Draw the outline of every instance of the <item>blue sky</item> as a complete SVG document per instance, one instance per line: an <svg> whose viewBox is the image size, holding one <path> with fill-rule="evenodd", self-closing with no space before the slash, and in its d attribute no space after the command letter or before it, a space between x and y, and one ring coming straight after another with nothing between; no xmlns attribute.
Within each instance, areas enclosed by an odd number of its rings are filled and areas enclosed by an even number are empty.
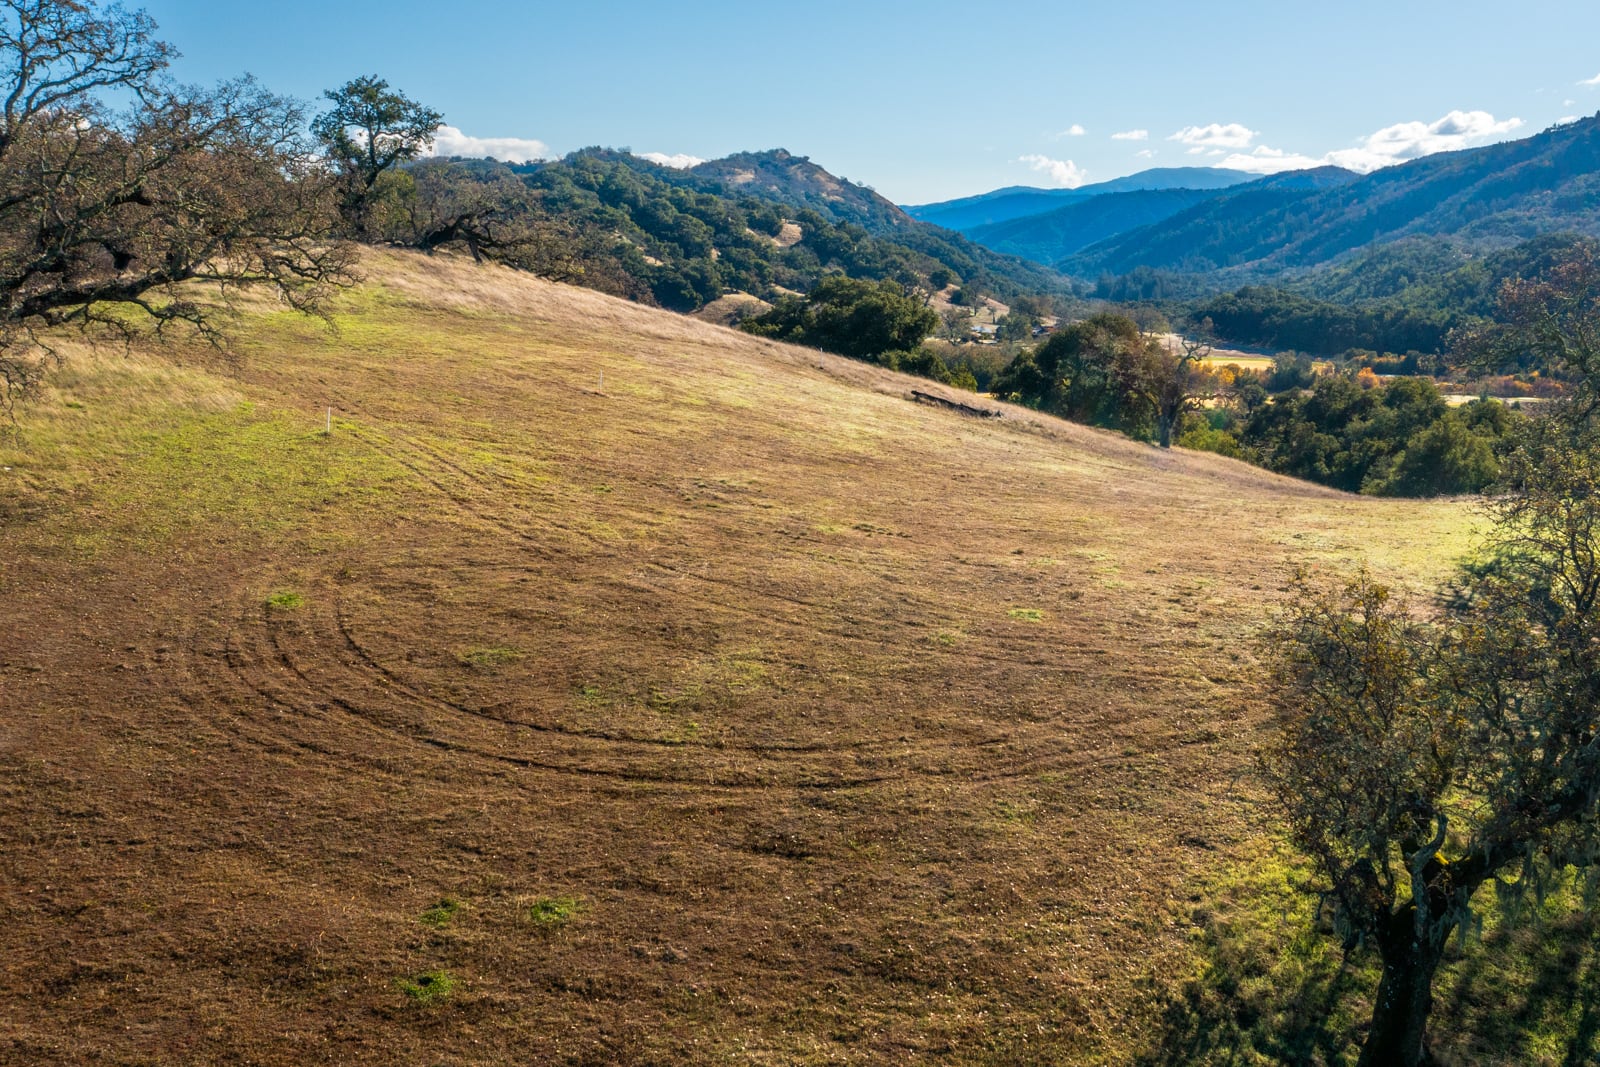
<svg viewBox="0 0 1600 1067"><path fill-rule="evenodd" d="M784 147L904 204L946 199L1008 185L1069 185L1104 180L1153 166L1226 165L1263 171L1329 161L1365 169L1424 153L1531 134L1562 118L1600 112L1600 4L1592 0L1341 3L1147 0L1136 4L1054 2L956 3L949 0L677 3L366 0L132 0L159 21L163 36L185 53L175 70L186 81L208 82L249 70L275 90L310 99L358 74L372 73L445 114L444 146L506 157L562 153L594 143L671 157L712 158L735 151Z"/></svg>

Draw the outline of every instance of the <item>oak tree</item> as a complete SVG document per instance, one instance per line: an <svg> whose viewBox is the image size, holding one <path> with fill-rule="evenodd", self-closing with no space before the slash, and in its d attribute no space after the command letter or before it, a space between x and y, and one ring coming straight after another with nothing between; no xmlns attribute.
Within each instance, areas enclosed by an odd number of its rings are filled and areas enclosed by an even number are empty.
<svg viewBox="0 0 1600 1067"><path fill-rule="evenodd" d="M1205 401L1217 395L1218 381L1205 363L1212 351L1207 344L1186 339L1170 342L1163 338L1144 336L1137 347L1126 349L1117 365L1116 376L1119 388L1127 397L1146 406L1155 419L1159 447L1170 448L1174 431L1188 412L1198 410Z"/></svg>
<svg viewBox="0 0 1600 1067"><path fill-rule="evenodd" d="M347 279L348 253L332 238L332 189L301 133L305 121L297 105L243 78L208 90L173 85L163 74L175 52L154 37L156 26L145 14L76 0L0 0L0 99L4 100L0 129L0 405L7 408L37 386L49 358L49 329L70 323L127 331L139 315L161 327L182 321L216 339L219 305L183 283L205 281L213 297L243 286L269 285L294 307L313 311L332 287Z"/></svg>
<svg viewBox="0 0 1600 1067"><path fill-rule="evenodd" d="M1492 504L1487 563L1467 574L1444 613L1417 613L1365 573L1331 593L1303 583L1275 646L1274 700L1282 733L1265 758L1265 768L1298 844L1313 858L1325 892L1353 942L1375 949L1383 969L1361 1065L1428 1064L1434 980L1452 937L1470 933L1489 886L1502 901L1547 889L1581 869L1599 873L1600 851L1600 420L1597 415L1593 325L1600 321L1600 295L1591 261L1575 259L1537 279L1511 284L1502 294L1499 327L1476 336L1508 350L1537 347L1581 378L1577 395L1521 426Z"/></svg>
<svg viewBox="0 0 1600 1067"><path fill-rule="evenodd" d="M367 212L380 193L379 181L397 165L417 159L431 144L443 117L440 112L409 99L380 78L368 75L357 77L339 88L323 93L333 106L312 120L312 129L343 178L345 216L358 233L365 234L371 224Z"/></svg>

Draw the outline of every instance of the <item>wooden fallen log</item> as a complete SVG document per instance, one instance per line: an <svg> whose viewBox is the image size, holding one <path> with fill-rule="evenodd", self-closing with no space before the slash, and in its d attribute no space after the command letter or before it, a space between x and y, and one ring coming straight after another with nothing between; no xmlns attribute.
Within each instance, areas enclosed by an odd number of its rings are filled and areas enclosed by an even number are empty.
<svg viewBox="0 0 1600 1067"><path fill-rule="evenodd" d="M951 410L967 416L979 418L1004 418L1003 412L971 405L919 390L912 390L911 395L914 400Z"/></svg>

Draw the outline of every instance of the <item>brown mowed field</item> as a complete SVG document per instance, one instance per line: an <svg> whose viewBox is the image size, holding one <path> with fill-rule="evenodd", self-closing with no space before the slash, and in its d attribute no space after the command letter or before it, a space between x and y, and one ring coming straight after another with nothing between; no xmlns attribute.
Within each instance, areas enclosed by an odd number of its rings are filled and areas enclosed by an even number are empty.
<svg viewBox="0 0 1600 1067"><path fill-rule="evenodd" d="M1472 515L1466 505L1349 498L1208 455L1168 452L1006 407L1003 420L976 420L909 400L929 383L492 268L376 252L336 317L337 330L262 305L234 325L238 359L220 364L200 350L73 352L0 456L0 1062L26 1064L1117 1063L1152 1039L1154 997L1189 961L1193 901L1264 832L1248 769L1262 726L1254 646L1295 560L1333 568L1362 555L1381 572L1426 589L1465 548Z"/></svg>

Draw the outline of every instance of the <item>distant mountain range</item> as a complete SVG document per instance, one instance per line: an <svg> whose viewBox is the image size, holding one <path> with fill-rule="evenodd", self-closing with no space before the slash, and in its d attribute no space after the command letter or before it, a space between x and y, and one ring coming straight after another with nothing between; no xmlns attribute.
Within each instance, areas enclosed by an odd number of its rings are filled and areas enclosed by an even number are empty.
<svg viewBox="0 0 1600 1067"><path fill-rule="evenodd" d="M1131 175L1073 189L1047 189L1027 187L1009 187L962 199L903 208L911 217L973 236L972 231L1012 220L1051 212L1068 204L1086 201L1102 196L1144 191L1185 190L1216 190L1251 181L1254 176L1240 171L1217 168L1184 167L1150 169Z"/></svg>
<svg viewBox="0 0 1600 1067"><path fill-rule="evenodd" d="M1599 115L1552 128L1526 139L1430 156L1319 188L1261 188L1259 183L1233 189L1148 226L1133 228L1073 255L1058 265L1076 275L1124 274L1140 268L1186 273L1225 271L1240 278L1263 277L1330 264L1358 250L1415 236L1449 237L1473 247L1496 248L1559 230L1600 236L1600 119Z"/></svg>
<svg viewBox="0 0 1600 1067"><path fill-rule="evenodd" d="M1068 191L1007 189L943 204L902 209L875 192L782 149L738 154L678 171L617 150L585 149L558 161L504 167L484 160L470 164L484 171L509 170L525 180L551 233L559 235L586 284L681 310L695 310L734 289L768 300L807 290L830 271L933 290L954 282L1008 301L1026 294L1095 292L1116 300L1196 297L1258 283L1308 285L1313 277L1356 260L1392 245L1405 245L1394 269L1414 283L1450 272L1431 245L1444 241L1450 261L1458 264L1542 235L1569 232L1600 237L1600 115L1554 127L1523 140L1431 156L1364 175L1330 166L1263 177L1208 168L1167 168ZM969 237L934 223L967 217ZM1354 282L1369 285L1365 268Z"/></svg>
<svg viewBox="0 0 1600 1067"><path fill-rule="evenodd" d="M1085 280L1149 270L1193 279L1188 285L1211 289L1286 276L1341 262L1357 251L1409 238L1447 239L1468 250L1503 248L1543 234L1568 231L1600 237L1600 117L1596 116L1553 127L1526 139L1425 157L1363 176L1334 166L1261 177L1203 167L1154 170L1075 190L1003 189L969 198L905 209L911 216L957 229L991 250L1021 256Z"/></svg>
<svg viewBox="0 0 1600 1067"><path fill-rule="evenodd" d="M1224 198L1246 198L1244 202L1253 202L1252 194L1274 197L1295 196L1305 192L1334 187L1356 181L1359 175L1333 166L1248 180L1224 190L1180 188L1114 192L1077 200L1047 212L970 230L969 237L988 248L1045 263L1057 263L1099 242L1136 229L1161 222L1194 207Z"/></svg>

